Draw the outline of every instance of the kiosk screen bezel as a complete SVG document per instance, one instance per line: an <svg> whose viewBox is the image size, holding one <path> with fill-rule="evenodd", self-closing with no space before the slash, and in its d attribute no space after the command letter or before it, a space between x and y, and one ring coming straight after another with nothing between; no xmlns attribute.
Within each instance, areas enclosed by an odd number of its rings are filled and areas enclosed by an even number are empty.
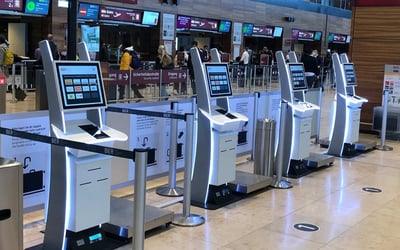
<svg viewBox="0 0 400 250"><path fill-rule="evenodd" d="M232 94L232 90L230 78L228 65L225 63L205 63L205 69L207 80L210 97L218 97L231 96Z"/></svg>
<svg viewBox="0 0 400 250"><path fill-rule="evenodd" d="M307 89L307 84L305 72L303 63L290 63L288 64L288 68L291 84L293 92L294 91Z"/></svg>
<svg viewBox="0 0 400 250"><path fill-rule="evenodd" d="M85 61L54 61L54 71L56 75L59 97L63 110L90 109L105 108L107 105L103 82L101 71L100 63L96 61L91 62Z"/></svg>
<svg viewBox="0 0 400 250"><path fill-rule="evenodd" d="M354 64L352 63L344 63L343 65L343 69L345 77L346 82L346 86L356 86L357 84L356 76L355 73Z"/></svg>

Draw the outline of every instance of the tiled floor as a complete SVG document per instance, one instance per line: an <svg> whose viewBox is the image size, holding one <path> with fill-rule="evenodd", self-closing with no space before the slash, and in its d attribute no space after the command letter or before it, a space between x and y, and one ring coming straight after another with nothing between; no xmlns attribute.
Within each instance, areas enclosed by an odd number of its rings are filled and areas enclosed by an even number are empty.
<svg viewBox="0 0 400 250"><path fill-rule="evenodd" d="M400 167L398 163L400 146L397 141L386 141L386 144L393 147L393 151L381 151L375 150L350 159L335 158L334 165L298 179L289 179L295 186L290 189L270 189L216 210L207 210L191 206L191 213L204 216L206 223L196 227L181 227L173 225L167 228L163 227L147 234L144 244L145 249L175 249L243 250L276 249L321 249L325 250L348 249L400 249ZM24 238L25 247L37 244L43 237L39 231L44 229L43 216L41 211L31 214L26 214L24 220L25 225ZM321 138L328 136L330 105L334 92L327 89L324 93L324 102L322 106ZM148 203L161 206L171 202L166 208L177 213L182 213L182 204L168 198L157 196L152 188L147 195ZM307 223L317 225L320 230L313 232L299 231L293 227L298 223ZM375 135L360 134L361 139L375 140L379 145L380 141ZM381 189L380 193L363 192L363 187L373 187ZM250 162L239 165L243 169L252 169ZM324 150L315 145L310 145L313 152ZM156 186L166 183L165 178L156 183L147 184ZM120 249L132 249L131 244Z"/></svg>

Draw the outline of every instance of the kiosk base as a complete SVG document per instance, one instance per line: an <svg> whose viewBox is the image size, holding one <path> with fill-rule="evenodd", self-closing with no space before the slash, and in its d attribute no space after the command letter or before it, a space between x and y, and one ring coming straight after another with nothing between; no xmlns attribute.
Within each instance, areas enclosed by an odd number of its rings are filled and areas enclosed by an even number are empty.
<svg viewBox="0 0 400 250"><path fill-rule="evenodd" d="M110 223L106 223L102 225L103 230L111 234L116 235L120 237L131 238L133 235L133 229L134 221L133 217L134 211L134 201L128 200L123 198L111 197L111 210ZM174 213L170 211L152 206L146 205L145 210L145 216L144 227L145 231L147 231L159 227L163 225L169 226L172 222L174 215Z"/></svg>
<svg viewBox="0 0 400 250"><path fill-rule="evenodd" d="M342 156L345 157L353 157L359 155L359 153L363 153L368 152L376 148L376 142L374 141L359 141L352 144L345 143L343 149ZM319 139L320 147L324 148L328 148L330 143L329 138L325 138L325 139Z"/></svg>
<svg viewBox="0 0 400 250"><path fill-rule="evenodd" d="M314 153L310 153L309 157L305 158L304 160L306 163L307 167L312 168L317 168L325 166L329 166L333 164L335 157L330 155Z"/></svg>
<svg viewBox="0 0 400 250"><path fill-rule="evenodd" d="M98 227L95 227L78 232L67 231L66 234L67 246L67 250L79 250L100 249L114 249L120 247L129 243L129 239L116 236L105 232L102 228Z"/></svg>
<svg viewBox="0 0 400 250"><path fill-rule="evenodd" d="M344 143L342 152L341 156L344 157L350 158L356 156L360 154L356 151L356 149L355 144Z"/></svg>
<svg viewBox="0 0 400 250"><path fill-rule="evenodd" d="M230 189L228 185L224 184L219 186L209 185L208 194L208 198L206 203L201 202L193 200L191 202L192 205L203 208L213 210L217 209L237 201L243 198L243 196L237 193L235 193Z"/></svg>
<svg viewBox="0 0 400 250"><path fill-rule="evenodd" d="M374 141L359 141L355 143L355 148L357 151L361 151L364 152L369 151L375 149L376 145L376 142Z"/></svg>
<svg viewBox="0 0 400 250"><path fill-rule="evenodd" d="M242 171L236 171L236 180L228 184L231 190L235 192L246 194L265 188L271 185L273 181L273 178L268 176L258 175Z"/></svg>
<svg viewBox="0 0 400 250"><path fill-rule="evenodd" d="M292 160L294 159L290 160L290 163L288 172L283 174L283 176L291 178L298 178L306 175L310 173L311 171L312 170L308 169L305 163L305 161L301 160Z"/></svg>

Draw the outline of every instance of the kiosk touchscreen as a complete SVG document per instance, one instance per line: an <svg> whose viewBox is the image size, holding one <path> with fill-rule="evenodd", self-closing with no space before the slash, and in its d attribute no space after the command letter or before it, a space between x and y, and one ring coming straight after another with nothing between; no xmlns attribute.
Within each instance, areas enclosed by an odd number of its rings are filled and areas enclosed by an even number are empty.
<svg viewBox="0 0 400 250"><path fill-rule="evenodd" d="M292 88L293 91L302 91L307 89L306 76L305 78L304 65L301 63L289 63L288 66Z"/></svg>
<svg viewBox="0 0 400 250"><path fill-rule="evenodd" d="M191 196L193 205L211 209L215 209L236 200L232 192L229 188L228 183L235 180L236 166L236 157L237 135L239 130L244 123L248 121L247 117L230 111L228 97L232 95L232 91L228 66L226 63L211 62L202 62L197 48L192 48L190 52L195 73L198 114L196 153L192 182Z"/></svg>
<svg viewBox="0 0 400 250"><path fill-rule="evenodd" d="M86 110L96 108L106 108L106 100L104 90L102 86L102 78L100 69L100 65L98 62L66 61L56 61L54 64L59 86L59 92L62 102L62 109L65 111L75 109L82 109Z"/></svg>
<svg viewBox="0 0 400 250"><path fill-rule="evenodd" d="M354 68L354 64L349 62L346 54L339 55L333 52L332 56L333 68L336 78L336 99L333 104L333 125L330 132L328 154L330 154L341 157L350 157L356 155L361 151L367 151L373 149L376 144L375 142L359 141L359 131L361 110L362 104L368 101L367 99L356 95L355 90L357 83L356 76Z"/></svg>
<svg viewBox="0 0 400 250"><path fill-rule="evenodd" d="M352 63L344 63L343 66L344 71L346 80L346 85L347 87L352 86L357 86L356 75L355 76L354 64Z"/></svg>
<svg viewBox="0 0 400 250"><path fill-rule="evenodd" d="M220 97L230 96L232 95L232 91L229 74L228 68L227 64L219 64L211 63L209 64L205 64L205 69L208 81L208 83L209 93L211 98Z"/></svg>

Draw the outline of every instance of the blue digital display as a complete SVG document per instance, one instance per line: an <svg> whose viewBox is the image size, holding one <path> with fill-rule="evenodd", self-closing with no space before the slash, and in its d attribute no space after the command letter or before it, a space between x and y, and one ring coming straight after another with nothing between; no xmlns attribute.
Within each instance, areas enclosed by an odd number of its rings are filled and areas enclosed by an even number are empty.
<svg viewBox="0 0 400 250"><path fill-rule="evenodd" d="M219 32L226 33L230 32L231 22L232 21L222 20L221 20L219 24Z"/></svg>
<svg viewBox="0 0 400 250"><path fill-rule="evenodd" d="M97 20L98 20L99 9L99 5L86 3L81 3L79 4L78 13L78 18L84 19Z"/></svg>
<svg viewBox="0 0 400 250"><path fill-rule="evenodd" d="M273 37L282 37L283 29L283 27L276 26L274 29Z"/></svg>
<svg viewBox="0 0 400 250"><path fill-rule="evenodd" d="M158 25L159 13L160 12L144 11L143 13L142 24L145 25L157 26Z"/></svg>
<svg viewBox="0 0 400 250"><path fill-rule="evenodd" d="M89 237L90 244L91 244L98 241L102 240L102 234L100 233L95 234L90 236Z"/></svg>
<svg viewBox="0 0 400 250"><path fill-rule="evenodd" d="M27 0L25 6L25 13L29 14L46 15L48 14L49 8L50 0Z"/></svg>
<svg viewBox="0 0 400 250"><path fill-rule="evenodd" d="M254 25L249 23L244 23L243 26L243 34L246 36L251 36L253 32L253 29Z"/></svg>
<svg viewBox="0 0 400 250"><path fill-rule="evenodd" d="M314 36L314 40L317 41L321 40L322 34L322 32L318 31L316 32L315 32Z"/></svg>

